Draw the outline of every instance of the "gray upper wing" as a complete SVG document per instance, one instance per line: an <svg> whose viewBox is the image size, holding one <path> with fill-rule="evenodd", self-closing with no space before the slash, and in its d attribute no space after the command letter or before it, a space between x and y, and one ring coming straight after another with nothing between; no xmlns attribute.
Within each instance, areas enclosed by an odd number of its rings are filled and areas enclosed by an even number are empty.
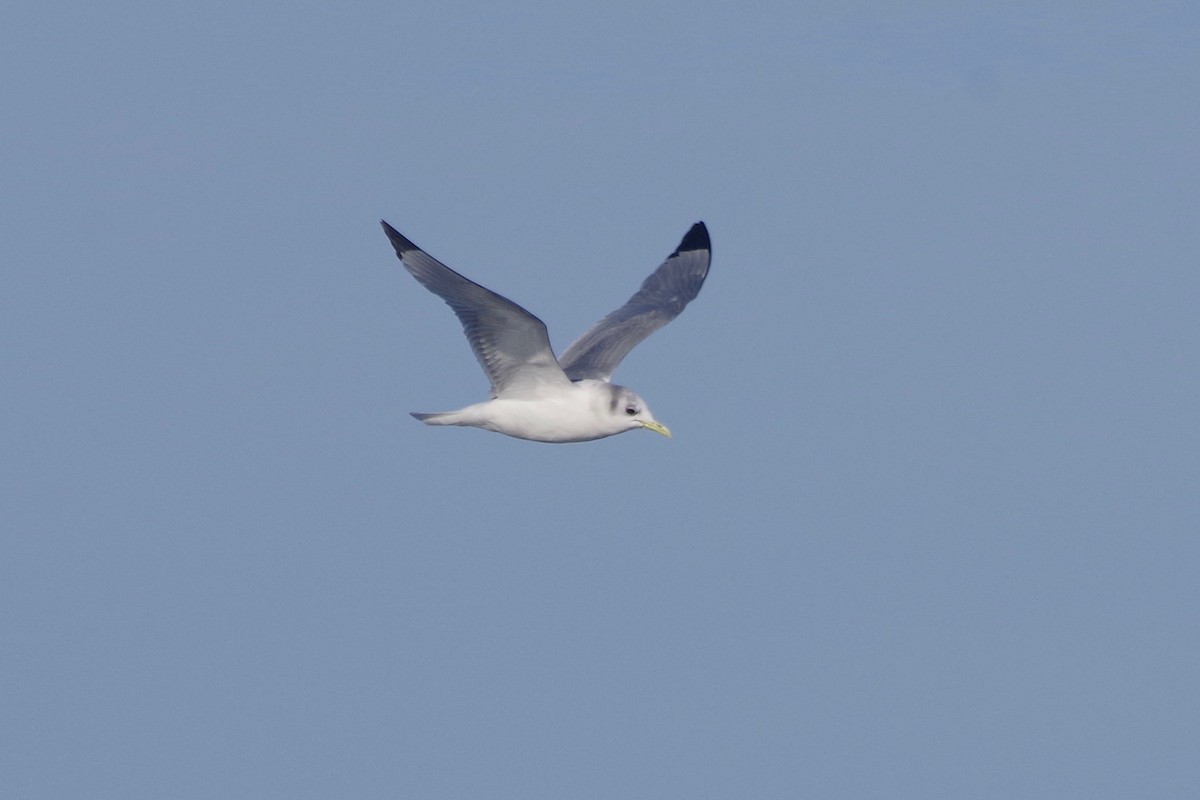
<svg viewBox="0 0 1200 800"><path fill-rule="evenodd" d="M462 276L423 251L381 219L383 228L405 268L428 289L442 298L457 314L476 357L490 379L493 397L529 394L544 386L557 384L566 385L569 381L553 355L545 324L520 306Z"/></svg>
<svg viewBox="0 0 1200 800"><path fill-rule="evenodd" d="M710 239L704 222L697 222L685 235L676 249L644 282L639 290L620 308L601 319L567 349L559 361L571 381L589 378L608 381L621 361L638 343L679 315L686 305L697 296L708 272L711 254Z"/></svg>

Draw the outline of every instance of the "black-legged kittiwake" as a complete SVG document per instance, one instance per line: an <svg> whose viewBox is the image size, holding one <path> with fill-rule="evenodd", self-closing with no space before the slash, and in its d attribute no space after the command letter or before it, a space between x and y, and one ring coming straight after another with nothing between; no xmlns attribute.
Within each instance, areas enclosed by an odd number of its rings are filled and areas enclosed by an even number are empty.
<svg viewBox="0 0 1200 800"><path fill-rule="evenodd" d="M633 390L609 382L620 361L641 341L676 317L697 295L709 270L711 245L704 222L693 224L676 249L625 304L596 323L556 359L544 323L520 306L466 278L442 264L382 220L382 225L404 267L425 287L442 298L458 315L474 353L491 382L491 399L452 412L412 414L428 425L474 426L524 439L545 442L578 442L602 438L642 427L670 437L669 429L654 419L646 404Z"/></svg>

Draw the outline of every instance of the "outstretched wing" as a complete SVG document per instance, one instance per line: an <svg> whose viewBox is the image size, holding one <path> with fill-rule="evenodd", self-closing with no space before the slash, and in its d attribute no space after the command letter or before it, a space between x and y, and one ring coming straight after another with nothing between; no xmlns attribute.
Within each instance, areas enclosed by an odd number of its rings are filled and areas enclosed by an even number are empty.
<svg viewBox="0 0 1200 800"><path fill-rule="evenodd" d="M687 304L697 296L708 272L711 254L710 237L703 222L697 222L685 235L676 249L657 270L646 279L639 290L621 307L596 323L566 350L560 362L570 380L589 378L608 381L623 358L641 341L679 315Z"/></svg>
<svg viewBox="0 0 1200 800"><path fill-rule="evenodd" d="M491 397L530 395L549 385L566 385L570 382L556 360L550 345L546 326L542 321L515 303L469 280L427 254L384 221L380 222L405 268L425 287L442 298L457 315L476 357L491 381Z"/></svg>

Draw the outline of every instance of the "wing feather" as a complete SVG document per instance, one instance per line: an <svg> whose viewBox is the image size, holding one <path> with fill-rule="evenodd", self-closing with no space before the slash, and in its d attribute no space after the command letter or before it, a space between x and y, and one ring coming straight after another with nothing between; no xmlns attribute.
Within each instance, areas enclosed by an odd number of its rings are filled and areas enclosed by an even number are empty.
<svg viewBox="0 0 1200 800"><path fill-rule="evenodd" d="M386 222L381 220L383 228L405 268L425 287L442 298L457 315L477 359L490 380L492 397L529 395L549 385L567 385L569 381L553 354L545 324L541 320L510 300L466 278L435 259L402 235Z"/></svg>
<svg viewBox="0 0 1200 800"><path fill-rule="evenodd" d="M640 342L680 314L686 305L697 296L707 275L711 258L711 242L704 222L697 222L685 235L676 249L643 283L640 289L625 304L596 323L567 349L559 361L570 380L589 378L608 381L623 358Z"/></svg>

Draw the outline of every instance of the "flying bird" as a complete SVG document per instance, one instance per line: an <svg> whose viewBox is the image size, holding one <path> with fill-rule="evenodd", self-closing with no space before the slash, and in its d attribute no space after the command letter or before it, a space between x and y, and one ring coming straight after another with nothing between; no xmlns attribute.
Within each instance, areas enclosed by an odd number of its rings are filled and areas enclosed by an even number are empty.
<svg viewBox="0 0 1200 800"><path fill-rule="evenodd" d="M641 428L670 437L670 430L655 419L644 401L630 389L610 382L621 360L641 341L676 317L698 294L709 270L711 246L705 223L695 222L672 254L644 281L640 289L622 306L593 325L558 358L553 354L545 323L516 303L466 278L430 256L384 221L380 222L404 267L425 287L442 298L457 315L475 355L491 383L491 399L455 411L411 414L427 425L474 426L525 440L556 443L590 441Z"/></svg>

